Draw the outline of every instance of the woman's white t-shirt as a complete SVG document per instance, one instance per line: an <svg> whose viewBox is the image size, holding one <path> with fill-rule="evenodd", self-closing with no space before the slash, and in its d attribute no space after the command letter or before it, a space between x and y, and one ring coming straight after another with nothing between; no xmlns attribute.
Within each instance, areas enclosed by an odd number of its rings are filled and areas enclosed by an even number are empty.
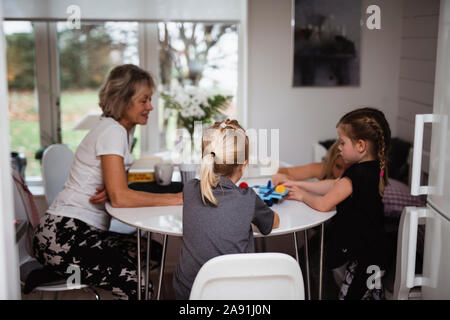
<svg viewBox="0 0 450 320"><path fill-rule="evenodd" d="M111 117L101 117L97 127L93 128L85 137L77 148L69 177L62 190L48 209L48 213L78 219L90 225L102 230L109 230L111 217L106 211L104 204L93 204L88 200L97 192L96 188L104 185L104 181L102 173L100 155L118 155L123 157L125 170L129 169L133 162L133 158L130 152L132 144L134 129L128 133L124 127Z"/></svg>

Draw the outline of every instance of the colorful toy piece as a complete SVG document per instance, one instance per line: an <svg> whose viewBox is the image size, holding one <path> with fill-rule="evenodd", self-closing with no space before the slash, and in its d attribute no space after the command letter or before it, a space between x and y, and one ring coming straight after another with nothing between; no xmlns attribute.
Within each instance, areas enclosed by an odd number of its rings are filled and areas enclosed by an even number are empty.
<svg viewBox="0 0 450 320"><path fill-rule="evenodd" d="M281 185L274 187L271 186L271 180L268 180L268 182L267 186L252 186L253 188L257 188L259 197L269 206L273 206L273 203L278 203L284 196L288 194L289 190L284 186Z"/></svg>
<svg viewBox="0 0 450 320"><path fill-rule="evenodd" d="M242 182L239 184L239 188L244 189L248 188L248 184L246 182Z"/></svg>
<svg viewBox="0 0 450 320"><path fill-rule="evenodd" d="M275 192L282 194L286 192L286 187L282 185L278 185L275 190Z"/></svg>

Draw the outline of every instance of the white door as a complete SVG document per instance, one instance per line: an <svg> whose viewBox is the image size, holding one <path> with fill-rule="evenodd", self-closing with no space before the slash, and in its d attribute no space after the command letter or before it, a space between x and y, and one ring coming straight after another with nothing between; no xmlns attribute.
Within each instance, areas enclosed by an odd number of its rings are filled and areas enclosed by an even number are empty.
<svg viewBox="0 0 450 320"><path fill-rule="evenodd" d="M405 207L400 221L397 248L396 275L394 289L394 299L411 299L410 290L415 287L420 287L421 291L420 298L428 300L446 300L450 299L450 221L445 217L428 205L427 207ZM422 274L415 274L416 262L417 236L419 224L425 225L425 237L424 252Z"/></svg>
<svg viewBox="0 0 450 320"><path fill-rule="evenodd" d="M439 27L437 55L437 59L433 113L440 118L440 122L432 127L432 138L430 164L429 179L430 185L438 187L436 191L428 196L428 201L438 210L444 215L450 218L450 128L448 125L448 119L450 116L450 0L443 0L441 3Z"/></svg>
<svg viewBox="0 0 450 320"><path fill-rule="evenodd" d="M450 221L439 213L430 207L425 222L425 239L423 263L423 274L422 299L431 300L450 300Z"/></svg>
<svg viewBox="0 0 450 320"><path fill-rule="evenodd" d="M411 193L415 195L422 194L427 194L429 203L437 210L450 219L450 128L448 125L450 114L450 0L441 0L438 39L435 85L433 115L416 115L416 123L414 145L414 154L412 178L412 186ZM422 151L423 128L424 122L432 122L432 134L430 158L429 177L428 186L420 186L420 178Z"/></svg>

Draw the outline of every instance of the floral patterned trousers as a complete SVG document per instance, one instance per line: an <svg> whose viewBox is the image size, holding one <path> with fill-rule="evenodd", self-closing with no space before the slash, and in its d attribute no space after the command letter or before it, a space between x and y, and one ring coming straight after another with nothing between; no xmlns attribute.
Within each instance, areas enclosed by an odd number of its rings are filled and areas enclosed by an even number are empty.
<svg viewBox="0 0 450 320"><path fill-rule="evenodd" d="M136 236L104 231L91 226L77 219L54 215L47 213L41 219L35 231L33 242L34 253L37 260L42 264L50 267L57 273L69 279L73 270L78 269L81 284L85 284L113 291L113 295L119 299L137 299L136 240ZM149 292L152 292L152 286L149 282Z"/></svg>

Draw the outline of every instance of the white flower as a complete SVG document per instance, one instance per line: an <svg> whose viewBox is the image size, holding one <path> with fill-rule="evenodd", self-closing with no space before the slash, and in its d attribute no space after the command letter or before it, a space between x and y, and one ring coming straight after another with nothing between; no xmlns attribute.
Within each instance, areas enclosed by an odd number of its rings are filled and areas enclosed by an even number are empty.
<svg viewBox="0 0 450 320"><path fill-rule="evenodd" d="M199 90L192 98L192 102L197 105L204 104L202 105L206 105L207 104L207 100L208 96L207 95L203 90Z"/></svg>
<svg viewBox="0 0 450 320"><path fill-rule="evenodd" d="M189 95L185 94L181 94L177 96L176 95L175 99L180 105L183 109L184 109L190 106L191 102Z"/></svg>
<svg viewBox="0 0 450 320"><path fill-rule="evenodd" d="M195 106L193 109L193 113L195 116L196 117L200 118L204 116L205 116L205 112L198 106Z"/></svg>
<svg viewBox="0 0 450 320"><path fill-rule="evenodd" d="M184 90L187 94L194 95L195 95L198 90L198 88L194 86L190 85L186 85Z"/></svg>
<svg viewBox="0 0 450 320"><path fill-rule="evenodd" d="M191 116L188 109L182 109L180 112L181 116L185 118L187 118Z"/></svg>

